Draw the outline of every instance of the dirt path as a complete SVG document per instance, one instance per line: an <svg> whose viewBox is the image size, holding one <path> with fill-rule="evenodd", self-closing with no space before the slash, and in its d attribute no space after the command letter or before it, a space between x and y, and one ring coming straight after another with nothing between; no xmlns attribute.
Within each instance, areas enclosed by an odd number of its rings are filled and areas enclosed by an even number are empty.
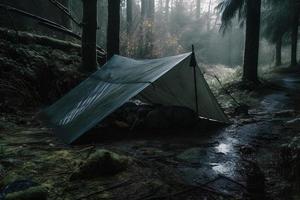
<svg viewBox="0 0 300 200"><path fill-rule="evenodd" d="M280 154L282 145L288 143L296 136L297 132L284 127L285 122L294 118L300 110L296 103L300 98L297 92L300 88L300 76L285 74L277 77L274 82L281 86L274 89L267 89L263 92L268 94L259 96L259 105L249 111L250 116L236 117L232 125L213 132L199 132L195 134L183 133L179 136L171 136L134 139L128 139L93 145L72 147L63 145L46 129L39 127L33 128L35 120L30 117L23 117L23 125L16 125L7 121L13 121L7 117L1 120L4 124L1 130L0 139L1 139L0 170L2 177L2 186L9 181L3 179L20 177L33 180L46 186L49 194L49 199L72 199L86 196L93 191L98 191L125 180L130 180L130 184L126 184L123 187L89 196L87 199L150 199L156 197L163 199L171 198L184 199L245 199L251 196L254 199L297 199L298 190L295 189L291 181L278 172L278 163L280 163ZM101 148L106 148L131 157L136 161L125 172L116 176L75 182L70 182L69 178L78 163L84 162L90 153ZM296 114L274 114L280 111L290 109ZM200 190L184 190L192 185L196 186ZM182 190L178 195L163 196L173 194Z"/></svg>

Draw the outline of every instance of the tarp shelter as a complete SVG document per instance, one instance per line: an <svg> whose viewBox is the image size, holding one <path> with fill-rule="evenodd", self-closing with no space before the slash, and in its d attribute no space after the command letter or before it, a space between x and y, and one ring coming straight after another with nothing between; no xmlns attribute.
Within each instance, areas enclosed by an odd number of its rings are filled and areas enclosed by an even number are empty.
<svg viewBox="0 0 300 200"><path fill-rule="evenodd" d="M135 97L145 102L169 105L184 106L196 111L195 88L197 88L198 106L199 116L221 122L227 123L228 119L223 112L209 88L199 67L192 68L190 65L194 53L188 53L179 55L157 59L137 60L116 55L111 58L106 64L84 81L55 103L41 113L48 124L55 128L55 133L67 143L72 143L86 132L129 100ZM194 75L196 75L196 87L194 80Z"/></svg>

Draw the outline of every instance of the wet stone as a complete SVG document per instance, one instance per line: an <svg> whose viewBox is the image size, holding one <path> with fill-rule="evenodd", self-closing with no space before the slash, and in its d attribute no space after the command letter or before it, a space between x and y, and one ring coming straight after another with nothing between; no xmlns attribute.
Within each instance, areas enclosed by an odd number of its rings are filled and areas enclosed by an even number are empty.
<svg viewBox="0 0 300 200"><path fill-rule="evenodd" d="M202 158L207 155L207 153L205 149L201 148L190 148L192 149L188 149L184 151L178 155L177 154L177 159L181 160L182 161L186 161L192 163L199 163L201 159Z"/></svg>
<svg viewBox="0 0 300 200"><path fill-rule="evenodd" d="M103 149L99 150L98 150L94 153L82 164L77 168L75 172L71 175L70 180L84 179L93 178L104 176L110 176L115 175L127 169L129 163L130 163L131 159L126 156L120 155L116 153Z"/></svg>

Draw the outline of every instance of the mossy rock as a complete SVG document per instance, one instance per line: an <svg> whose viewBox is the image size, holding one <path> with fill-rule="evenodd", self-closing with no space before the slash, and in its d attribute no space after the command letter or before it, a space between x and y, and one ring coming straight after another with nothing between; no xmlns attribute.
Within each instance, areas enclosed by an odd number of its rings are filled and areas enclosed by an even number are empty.
<svg viewBox="0 0 300 200"><path fill-rule="evenodd" d="M98 150L89 157L86 162L79 166L77 170L71 175L70 180L93 178L104 176L110 176L115 175L123 171L127 168L130 161L130 158L118 154L104 149L100 149L102 150Z"/></svg>
<svg viewBox="0 0 300 200"><path fill-rule="evenodd" d="M0 188L5 186L15 181L20 180L24 177L20 177L22 176L15 174L17 173L11 172L13 173L9 173L3 177L3 178L0 182Z"/></svg>
<svg viewBox="0 0 300 200"><path fill-rule="evenodd" d="M42 186L37 186L35 187L31 187L25 190L20 191L18 192L10 193L6 195L5 200L46 200L47 198L47 190Z"/></svg>

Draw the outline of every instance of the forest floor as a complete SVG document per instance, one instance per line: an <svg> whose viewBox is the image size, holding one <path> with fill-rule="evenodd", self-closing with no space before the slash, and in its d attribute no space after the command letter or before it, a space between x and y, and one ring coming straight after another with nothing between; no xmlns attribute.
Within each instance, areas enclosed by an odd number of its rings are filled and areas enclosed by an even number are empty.
<svg viewBox="0 0 300 200"><path fill-rule="evenodd" d="M251 196L255 199L299 199L299 160L293 165L293 158L300 155L290 155L295 148L299 148L299 121L298 127L286 122L295 119L300 111L297 103L300 99L300 79L298 75L288 74L282 74L272 79L279 86L260 90L251 97L259 101L259 105L252 105L248 115L233 117L233 124L227 127L207 133L202 132L197 135L183 132L181 136L169 136L108 141L91 145L67 146L61 143L48 129L36 125L33 112L20 115L1 117L1 152L0 156L2 177L2 186L18 179L31 179L47 188L49 199L206 199L245 199ZM107 149L122 155L128 156L131 160L130 164L125 171L114 176L84 179L71 181L70 177L76 169L78 163L83 162L94 152L99 149Z"/></svg>
<svg viewBox="0 0 300 200"><path fill-rule="evenodd" d="M160 136L154 132L152 137L141 136L98 142L94 144L69 146L64 144L56 137L35 118L36 112L31 109L21 110L12 110L1 112L0 121L0 188L4 188L17 180L31 180L46 189L49 200L60 199L128 199L132 200L177 199L300 199L300 109L299 105L300 95L300 73L274 72L267 82L254 91L243 91L234 86L228 88L241 103L247 103L250 107L248 115L231 115L232 125L211 131L183 131L179 134ZM87 160L96 152L103 149L109 150L127 158L127 163L121 171L109 176L100 175L91 168L86 174L82 174L82 178L74 179L74 175ZM27 68L45 63L43 57L57 57L55 62L64 67L68 61L59 50L51 50L51 54L47 53L41 55L43 51L38 51L41 47L37 45L38 50L31 52L32 56L39 53ZM74 74L65 68L61 70L68 75L72 81ZM19 57L24 57L27 46L24 51L13 52ZM73 58L78 59L78 54L75 50ZM54 66L49 66L50 71L55 75L53 70ZM66 84L65 80L61 80L61 85ZM16 47L10 44L12 51ZM219 101L227 101L222 97ZM15 62L10 65L15 66Z"/></svg>

